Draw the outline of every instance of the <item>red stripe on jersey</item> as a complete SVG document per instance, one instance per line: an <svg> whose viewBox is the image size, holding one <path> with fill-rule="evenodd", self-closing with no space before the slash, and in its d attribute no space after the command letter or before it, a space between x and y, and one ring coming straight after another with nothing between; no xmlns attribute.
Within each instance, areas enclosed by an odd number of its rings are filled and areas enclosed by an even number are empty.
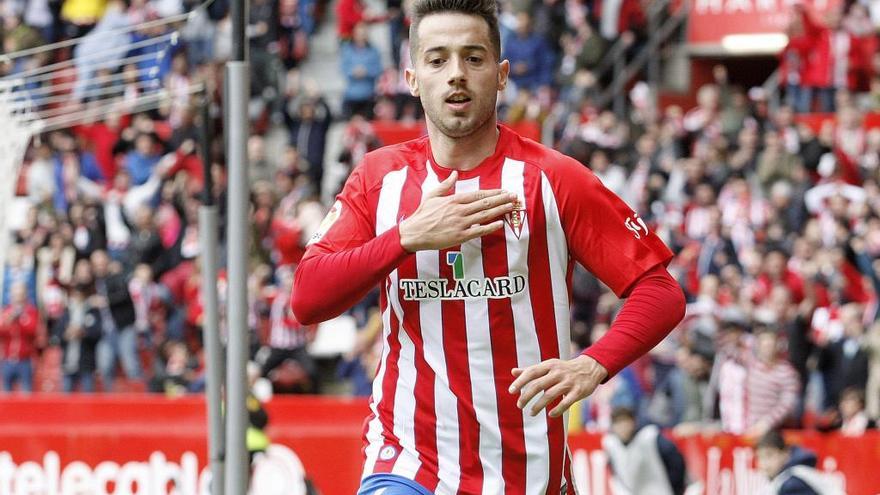
<svg viewBox="0 0 880 495"><path fill-rule="evenodd" d="M396 397L396 387L399 377L399 362L401 347L398 335L400 323L394 310L389 308L390 315L389 322L390 329L387 344L389 348L384 379L382 385L382 398L377 406L382 428L382 434L385 440L385 444L394 446L400 453L400 441L394 433L394 409ZM388 460L377 459L372 473L391 473L396 457ZM384 291L380 296L384 307L388 307L389 303ZM386 291L389 282L386 278Z"/></svg>
<svg viewBox="0 0 880 495"><path fill-rule="evenodd" d="M565 452L563 470L564 477L566 485L566 495L577 495L577 493L573 481L571 470L571 456L569 450L566 445Z"/></svg>
<svg viewBox="0 0 880 495"><path fill-rule="evenodd" d="M526 453L522 412L517 406L517 397L507 391L513 380L511 370L517 366L516 337L511 300L489 298L488 302L490 319L492 353L498 413L502 444L502 475L504 479L506 494L522 494L526 484ZM483 268L485 277L490 278L509 276L508 268L506 238L504 228L482 237ZM480 189L499 189L501 185L501 166L497 170L480 177Z"/></svg>
<svg viewBox="0 0 880 495"><path fill-rule="evenodd" d="M451 390L457 399L459 426L459 461L461 473L467 473L467 477L461 476L458 493L481 493L483 484L483 471L479 454L480 438L480 426L476 419L476 414L472 399L472 385L469 373L462 370L470 370L465 305L463 300L442 301L443 344L448 378ZM440 277L445 278L454 283L452 266L443 262L448 251L460 251L460 247L440 251Z"/></svg>
<svg viewBox="0 0 880 495"><path fill-rule="evenodd" d="M530 301L540 349L541 361L560 357L559 352L550 269L548 243L542 191L541 171L531 165L524 168L524 191L527 196L526 204L530 206L528 211L529 239L528 248ZM546 415L548 432L549 452L549 476L546 494L558 495L561 483L563 458L564 432L563 416L554 418ZM559 398L547 406L548 412L559 403ZM532 231L532 226L538 227Z"/></svg>
<svg viewBox="0 0 880 495"><path fill-rule="evenodd" d="M431 491L435 490L438 483L437 471L438 461L436 431L435 386L436 373L425 359L424 344L421 332L420 311L420 301L406 301L399 292L399 299L404 317L404 328L413 344L416 371L414 432L415 436L415 446L421 463L414 480ZM401 193L400 212L407 216L416 210L421 201L421 185L425 178L424 171L419 172L417 177L415 170L411 169ZM409 256L398 268L399 279L418 279L418 271L415 257Z"/></svg>

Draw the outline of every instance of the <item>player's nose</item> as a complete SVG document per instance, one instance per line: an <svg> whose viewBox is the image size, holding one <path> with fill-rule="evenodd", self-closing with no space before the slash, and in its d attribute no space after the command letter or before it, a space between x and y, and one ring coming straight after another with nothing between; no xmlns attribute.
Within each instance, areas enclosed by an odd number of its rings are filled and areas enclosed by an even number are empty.
<svg viewBox="0 0 880 495"><path fill-rule="evenodd" d="M461 57L452 56L448 64L448 77L449 75L448 84L457 86L462 84L467 80L466 71L466 65Z"/></svg>

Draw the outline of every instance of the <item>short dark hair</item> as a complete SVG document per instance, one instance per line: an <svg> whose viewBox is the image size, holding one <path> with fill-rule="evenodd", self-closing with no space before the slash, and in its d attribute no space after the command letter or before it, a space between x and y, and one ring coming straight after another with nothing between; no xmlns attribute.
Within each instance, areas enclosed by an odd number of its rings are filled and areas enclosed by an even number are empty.
<svg viewBox="0 0 880 495"><path fill-rule="evenodd" d="M620 420L630 420L635 421L636 417L634 412L631 408L624 406L617 406L612 412L611 416L612 424Z"/></svg>
<svg viewBox="0 0 880 495"><path fill-rule="evenodd" d="M409 32L411 58L415 61L416 48L418 44L418 29L421 22L424 18L432 14L452 12L481 17L488 25L491 44L497 61L501 61L501 46L497 4L495 0L417 0L413 4L410 12L411 21Z"/></svg>
<svg viewBox="0 0 880 495"><path fill-rule="evenodd" d="M761 437L756 446L756 449L769 448L781 451L788 449L788 445L785 440L780 430L774 429L769 431L762 437Z"/></svg>

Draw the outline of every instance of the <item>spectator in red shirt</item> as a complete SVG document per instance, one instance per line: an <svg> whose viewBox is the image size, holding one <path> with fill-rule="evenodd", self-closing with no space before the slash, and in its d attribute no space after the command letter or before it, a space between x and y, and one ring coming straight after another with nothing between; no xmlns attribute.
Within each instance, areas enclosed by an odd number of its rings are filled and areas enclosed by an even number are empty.
<svg viewBox="0 0 880 495"><path fill-rule="evenodd" d="M3 388L7 392L12 391L16 382L22 392L31 392L33 388L33 369L31 361L35 354L37 333L39 322L39 316L37 308L28 301L26 284L17 283L11 287L10 303L0 314L0 343L2 343L3 358L2 362Z"/></svg>
<svg viewBox="0 0 880 495"><path fill-rule="evenodd" d="M866 36L859 29L858 15L851 16L846 24L842 22L842 12L838 9L833 9L828 12L824 23L817 20L802 3L796 3L794 9L802 20L806 37L811 41L807 53L797 108L798 112L808 112L812 110L812 100L814 93L818 94L820 112L830 112L834 110L834 92L838 89L854 90L865 83L870 65L869 57L876 43L871 36Z"/></svg>
<svg viewBox="0 0 880 495"><path fill-rule="evenodd" d="M361 0L340 0L336 6L337 26L337 34L341 41L348 41L352 39L355 26L362 22L366 23L379 22L385 20L385 16L375 15L368 11Z"/></svg>

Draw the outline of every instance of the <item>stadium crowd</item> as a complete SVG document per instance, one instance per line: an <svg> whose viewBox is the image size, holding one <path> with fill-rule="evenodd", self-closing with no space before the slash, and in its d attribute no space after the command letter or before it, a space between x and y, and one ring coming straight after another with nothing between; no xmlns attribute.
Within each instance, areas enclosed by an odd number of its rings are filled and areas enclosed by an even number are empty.
<svg viewBox="0 0 880 495"><path fill-rule="evenodd" d="M847 2L845 15L821 20L800 6L792 9L791 42L781 55L786 103L773 113L763 90L733 85L724 66L715 67L714 82L698 89L696 107L654 107L645 82L633 85L625 117L594 106L602 81L593 72L618 39L636 49L648 38L645 1L511 0L502 2L503 53L511 62L512 86L501 98L501 120L528 136L540 137L543 127L553 129L556 147L590 167L606 186L621 196L676 253L670 267L689 299L687 320L650 355L620 373L575 409L573 428L608 430L614 410L627 407L642 421L687 432L710 427L758 437L778 426L809 426L858 434L880 417L880 129L866 129L864 115L880 108L880 55L876 55L877 2ZM29 148L17 192L24 205L4 269L0 336L4 390L30 390L36 388L107 392L149 390L173 395L201 391L204 382L197 212L206 177L198 150L201 103L185 89L198 83L206 85L214 135L221 136L222 65L230 54L228 1L214 0L183 23L136 31L122 44L179 29L148 63L150 77L177 95L157 110L130 114L123 103L143 90L136 65L100 68L119 94L120 107L95 121L39 136ZM323 169L328 162L349 171L367 151L382 145L373 122L418 122L421 111L399 76L408 61L405 2L389 0L383 10L371 10L359 0L253 0L248 29L253 68L248 151L251 181L250 321L253 359L279 391L368 394L381 347L375 294L352 310L359 330L351 352L327 363L308 354L317 329L300 325L288 309L293 271L340 183ZM3 45L6 53L76 36L106 36L111 29L193 10L192 0L7 0L3 14ZM621 303L583 268L573 276L573 348L582 349L606 331ZM302 66L317 28L336 18L340 75L346 81L340 113ZM225 162L222 143L215 139L209 168L222 219L225 208ZM81 63L69 104L88 108L90 89L100 79ZM3 66L5 76L80 53L61 49ZM381 50L369 42L370 27L388 26L391 66L383 67ZM798 113L814 109L835 112L835 121L815 129L798 121ZM286 139L279 151L267 139L272 128L283 128ZM327 142L333 125L343 127L341 145ZM222 267L218 286L222 300L225 283Z"/></svg>

